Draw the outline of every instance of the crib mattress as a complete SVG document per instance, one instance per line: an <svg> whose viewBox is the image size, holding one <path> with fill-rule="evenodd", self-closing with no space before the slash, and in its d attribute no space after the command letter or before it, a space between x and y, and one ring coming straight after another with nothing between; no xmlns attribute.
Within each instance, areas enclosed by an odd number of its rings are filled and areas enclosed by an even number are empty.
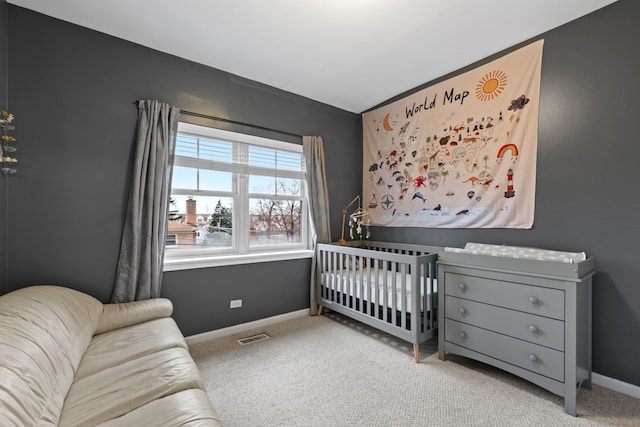
<svg viewBox="0 0 640 427"><path fill-rule="evenodd" d="M374 271L366 268L361 270L345 270L334 272L323 272L323 285L331 289L365 301L401 311L406 307L405 312L411 313L412 302L411 274L382 270ZM427 297L432 291L429 286L428 279L425 286L425 277L420 277L420 309L424 312L426 300L426 310L431 310L431 298L424 298L426 293ZM433 290L437 289L436 285L437 281L433 278ZM403 291L403 276L405 281Z"/></svg>

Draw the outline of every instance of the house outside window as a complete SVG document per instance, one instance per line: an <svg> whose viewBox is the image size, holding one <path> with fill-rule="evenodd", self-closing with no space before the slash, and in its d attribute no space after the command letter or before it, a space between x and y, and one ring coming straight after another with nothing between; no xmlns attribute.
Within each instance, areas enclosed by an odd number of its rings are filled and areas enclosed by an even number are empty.
<svg viewBox="0 0 640 427"><path fill-rule="evenodd" d="M165 271L271 260L310 257L312 252L308 249L308 214L304 174L305 168L301 145L179 122L171 192L169 234L176 237L167 241L165 256Z"/></svg>

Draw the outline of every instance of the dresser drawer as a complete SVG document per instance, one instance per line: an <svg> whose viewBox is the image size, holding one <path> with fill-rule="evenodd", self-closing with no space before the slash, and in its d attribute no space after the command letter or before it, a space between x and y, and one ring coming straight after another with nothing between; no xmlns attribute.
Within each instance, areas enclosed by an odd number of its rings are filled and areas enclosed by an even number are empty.
<svg viewBox="0 0 640 427"><path fill-rule="evenodd" d="M564 320L564 310L565 298L564 291L560 290L480 277L446 272L445 277L445 294L448 295L503 307L560 320Z"/></svg>
<svg viewBox="0 0 640 427"><path fill-rule="evenodd" d="M497 333L449 319L445 319L445 340L466 348L544 376L564 383L564 353L559 351L544 347Z"/></svg>
<svg viewBox="0 0 640 427"><path fill-rule="evenodd" d="M557 320L473 301L445 295L445 317L451 319L497 332L564 352L564 322Z"/></svg>

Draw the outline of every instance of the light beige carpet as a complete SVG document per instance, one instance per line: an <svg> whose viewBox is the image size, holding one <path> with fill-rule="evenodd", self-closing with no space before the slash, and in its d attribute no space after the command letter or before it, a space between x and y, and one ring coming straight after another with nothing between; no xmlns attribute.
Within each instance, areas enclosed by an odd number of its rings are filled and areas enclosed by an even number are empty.
<svg viewBox="0 0 640 427"><path fill-rule="evenodd" d="M484 364L460 357L449 356L447 362L439 361L437 353L437 339L431 340L420 347L421 361L418 365L413 360L412 345L335 313L330 312L320 317L302 317L235 336L224 337L192 345L191 352L202 373L210 397L227 427L286 426L605 426L640 426L640 400L597 386L579 391L577 407L578 417L565 415L562 398L512 375ZM262 332L268 333L270 339L242 346L235 340Z"/></svg>

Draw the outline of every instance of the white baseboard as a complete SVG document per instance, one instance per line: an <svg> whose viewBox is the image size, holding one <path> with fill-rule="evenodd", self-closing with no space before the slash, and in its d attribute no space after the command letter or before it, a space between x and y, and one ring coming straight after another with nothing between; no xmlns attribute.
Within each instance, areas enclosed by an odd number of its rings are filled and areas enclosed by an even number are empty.
<svg viewBox="0 0 640 427"><path fill-rule="evenodd" d="M240 333L264 327L287 320L309 315L309 308L296 311L267 318L228 327L186 337L187 344L191 345L213 339ZM635 398L640 399L640 387L593 372L592 375L592 383Z"/></svg>
<svg viewBox="0 0 640 427"><path fill-rule="evenodd" d="M228 327L186 337L186 341L188 345L191 345L213 339L244 332L255 329L264 327L287 320L300 317L309 316L309 308L300 310L271 317L254 321Z"/></svg>
<svg viewBox="0 0 640 427"><path fill-rule="evenodd" d="M635 398L640 399L640 387L615 379L601 375L596 373L592 373L592 383L599 386L605 387L610 389L630 396Z"/></svg>

